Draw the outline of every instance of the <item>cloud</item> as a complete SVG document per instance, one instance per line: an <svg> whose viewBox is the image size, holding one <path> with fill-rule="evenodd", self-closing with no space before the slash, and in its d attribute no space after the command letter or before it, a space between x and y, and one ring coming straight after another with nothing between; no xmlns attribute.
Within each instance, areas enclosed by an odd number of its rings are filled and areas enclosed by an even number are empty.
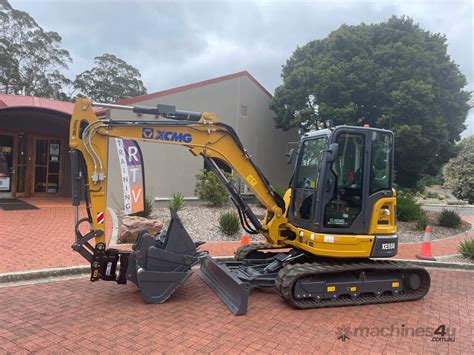
<svg viewBox="0 0 474 355"><path fill-rule="evenodd" d="M272 92L280 82L281 67L296 48L313 39L323 38L344 23L349 24L370 23L384 21L392 15L409 15L425 29L446 34L449 44L448 51L469 80L468 90L474 90L473 25L473 4L470 0L438 1L395 0L361 1L202 1L132 1L36 0L10 0L13 7L29 12L44 29L57 31L63 38L64 47L69 50L74 61L70 68L71 77L91 67L95 56L108 52L116 55L139 69L149 92L160 90L247 69ZM469 129L466 133L474 134L474 112L469 117Z"/></svg>

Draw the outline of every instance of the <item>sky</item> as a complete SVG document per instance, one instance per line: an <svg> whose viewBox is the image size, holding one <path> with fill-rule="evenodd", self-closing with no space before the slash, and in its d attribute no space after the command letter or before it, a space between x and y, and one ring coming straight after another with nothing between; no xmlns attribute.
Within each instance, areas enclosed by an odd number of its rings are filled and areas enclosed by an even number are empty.
<svg viewBox="0 0 474 355"><path fill-rule="evenodd" d="M220 1L180 0L170 1L148 0L9 0L14 8L28 12L45 30L58 32L62 36L64 48L70 52L73 62L67 75L71 78L93 66L94 57L106 53L114 54L139 69L148 92L158 91L240 71L247 70L271 92L281 83L281 68L296 48L312 40L324 38L343 24L375 23L384 21L393 15L406 15L412 17L424 29L445 34L449 44L448 51L468 80L467 90L474 91L474 2L470 0L379 0L368 1L336 0L331 1L267 0L224 0ZM474 110L471 110L466 123L468 127L463 136L474 135Z"/></svg>

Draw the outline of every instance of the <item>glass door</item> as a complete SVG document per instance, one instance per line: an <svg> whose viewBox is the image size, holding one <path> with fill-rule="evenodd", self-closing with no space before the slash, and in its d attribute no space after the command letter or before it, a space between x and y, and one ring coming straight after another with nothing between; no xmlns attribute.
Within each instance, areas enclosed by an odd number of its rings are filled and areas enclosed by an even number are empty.
<svg viewBox="0 0 474 355"><path fill-rule="evenodd" d="M0 197L12 197L13 187L13 174L15 173L13 165L13 159L14 137L13 135L0 135Z"/></svg>
<svg viewBox="0 0 474 355"><path fill-rule="evenodd" d="M60 183L61 141L60 139L44 138L37 138L35 145L35 164L34 183L33 190L35 194L52 195L58 194L60 189Z"/></svg>
<svg viewBox="0 0 474 355"><path fill-rule="evenodd" d="M28 195L27 186L28 186L26 182L28 178L28 148L27 144L28 140L26 135L21 132L18 136L17 154L16 161L17 162L15 175L16 179L16 190L15 197L25 197Z"/></svg>

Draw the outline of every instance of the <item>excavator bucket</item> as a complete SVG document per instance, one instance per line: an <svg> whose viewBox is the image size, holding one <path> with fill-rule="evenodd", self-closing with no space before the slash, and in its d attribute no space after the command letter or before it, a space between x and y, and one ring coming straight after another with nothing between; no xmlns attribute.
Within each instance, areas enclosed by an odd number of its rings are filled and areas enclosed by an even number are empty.
<svg viewBox="0 0 474 355"><path fill-rule="evenodd" d="M239 279L235 273L225 264L219 263L209 255L201 260L201 266L199 275L204 282L210 287L227 307L236 315L245 315L247 312L248 302L248 298L250 290L250 284Z"/></svg>
<svg viewBox="0 0 474 355"><path fill-rule="evenodd" d="M133 250L129 256L127 272L127 280L133 282L140 288L142 296L147 303L163 303L170 297L173 292L191 276L192 272L191 268L207 255L207 253L197 251L197 247L200 243L194 243L185 229L177 215L173 214L168 228L156 236L152 236L146 231L141 231L132 248Z"/></svg>

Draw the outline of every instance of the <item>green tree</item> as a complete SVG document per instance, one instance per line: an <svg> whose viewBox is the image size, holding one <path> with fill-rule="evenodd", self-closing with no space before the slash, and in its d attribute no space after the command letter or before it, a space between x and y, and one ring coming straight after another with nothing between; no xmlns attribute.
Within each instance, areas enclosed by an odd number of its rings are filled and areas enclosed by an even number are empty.
<svg viewBox="0 0 474 355"><path fill-rule="evenodd" d="M423 174L436 175L442 165L453 155L455 143L459 140L469 108L470 93L464 90L467 80L447 53L447 41L444 35L431 33L422 29L408 17L392 17L388 21L377 24L343 25L324 39L312 41L296 49L284 66L282 72L283 84L277 87L271 107L276 114L276 126L285 129L296 127L313 130L320 123L330 119L336 124L360 125L367 123L372 126L394 130L396 137L396 179L399 184L409 187L415 186L417 179Z"/></svg>
<svg viewBox="0 0 474 355"><path fill-rule="evenodd" d="M459 154L454 158L450 159L448 163L444 166L443 171L446 186L452 190L453 194L458 198L466 200L470 203L474 203L474 136L471 136L462 140L459 145Z"/></svg>
<svg viewBox="0 0 474 355"><path fill-rule="evenodd" d="M111 54L104 54L95 58L95 65L92 69L85 71L77 76L74 82L74 86L79 92L79 94L85 96L94 101L108 103L112 103L120 99L128 98L146 94L146 89L140 79L141 75L138 70L121 59Z"/></svg>
<svg viewBox="0 0 474 355"><path fill-rule="evenodd" d="M63 70L68 69L68 65L72 60L67 50L61 48L61 38L58 33L44 31L28 13L13 9L7 0L0 0L0 92L8 94L21 94L59 99L67 99L67 96L62 89L71 83L63 74Z"/></svg>

